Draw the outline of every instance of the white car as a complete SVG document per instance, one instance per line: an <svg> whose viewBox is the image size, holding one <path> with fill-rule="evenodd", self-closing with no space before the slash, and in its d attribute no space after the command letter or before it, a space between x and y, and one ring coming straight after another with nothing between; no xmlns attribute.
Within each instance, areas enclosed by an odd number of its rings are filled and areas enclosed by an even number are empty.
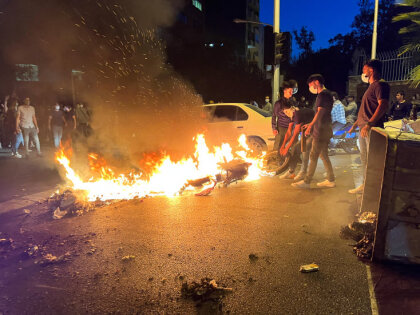
<svg viewBox="0 0 420 315"><path fill-rule="evenodd" d="M203 105L209 119L208 128L210 135L216 136L218 140L227 141L234 143L241 134L246 134L250 148L257 152L267 151L272 149L275 137L273 134L271 124L272 114L252 105L243 103L218 103Z"/></svg>

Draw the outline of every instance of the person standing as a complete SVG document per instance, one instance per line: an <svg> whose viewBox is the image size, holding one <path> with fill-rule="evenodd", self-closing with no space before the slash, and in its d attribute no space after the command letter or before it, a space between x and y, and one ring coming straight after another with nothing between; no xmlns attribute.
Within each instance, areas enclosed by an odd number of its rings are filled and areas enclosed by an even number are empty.
<svg viewBox="0 0 420 315"><path fill-rule="evenodd" d="M35 113L34 107L30 105L30 99L28 96L24 101L24 105L19 106L18 108L16 120L16 131L18 135L21 131L23 134L25 150L25 156L28 157L29 155L29 143L30 137L34 141L38 156L42 156L38 134L39 133L39 129Z"/></svg>
<svg viewBox="0 0 420 315"><path fill-rule="evenodd" d="M324 182L317 183L317 187L332 188L336 186L334 173L331 162L328 156L328 145L332 136L331 112L333 107L333 98L330 91L325 88L324 83L324 77L320 74L314 74L309 77L307 81L311 94L317 94L316 103L315 102L316 113L312 121L303 127L306 129L305 136L309 136L312 135L312 145L309 160L308 172L303 180L293 183L292 186L298 188L309 189L314 174L317 166L318 158L322 159L325 168L327 172L327 178Z"/></svg>
<svg viewBox="0 0 420 315"><path fill-rule="evenodd" d="M7 97L6 100L10 100L10 102L7 102L6 113L6 131L8 136L8 140L11 144L12 156L15 156L17 158L22 158L18 150L21 144L25 143L24 142L22 133L17 133L16 128L16 121L18 106L18 101L16 97L11 98Z"/></svg>
<svg viewBox="0 0 420 315"><path fill-rule="evenodd" d="M78 131L85 137L88 137L90 134L90 113L87 108L83 103L78 103L80 104L77 104L75 113L76 119L78 125L77 126Z"/></svg>
<svg viewBox="0 0 420 315"><path fill-rule="evenodd" d="M398 91L396 94L396 98L397 102L393 104L389 114L389 120L399 120L404 118L409 119L410 117L411 112L412 108L412 104L411 104L405 100L405 95L404 91Z"/></svg>
<svg viewBox="0 0 420 315"><path fill-rule="evenodd" d="M366 173L368 152L371 127L379 127L383 128L385 119L385 115L388 109L390 93L390 85L381 79L382 64L379 60L373 59L365 64L363 68L362 80L367 83L369 83L369 87L365 92L363 96L361 105L357 119L348 133L352 133L357 126L360 130L359 135L359 144L361 160L362 164L363 184L353 189L349 190L349 194L362 193L364 189L364 181L366 177Z"/></svg>
<svg viewBox="0 0 420 315"><path fill-rule="evenodd" d="M48 124L48 128L51 133L52 131L53 137L53 139L55 148L59 148L60 146L61 141L63 133L63 128L66 124L66 122L63 111L62 111L59 103L55 103L54 109L49 116Z"/></svg>
<svg viewBox="0 0 420 315"><path fill-rule="evenodd" d="M297 81L291 80L283 83L283 95L274 105L272 116L272 129L275 136L275 142L273 147L273 151L279 151L280 147L284 140L285 135L288 129L289 125L292 121L290 117L289 117L284 113L284 109L287 109L293 106L292 105L291 98L293 94L293 88L297 85Z"/></svg>
<svg viewBox="0 0 420 315"><path fill-rule="evenodd" d="M265 99L265 104L263 108L262 109L270 113L271 115L273 112L273 107L271 103L270 104L270 100L269 96L266 96Z"/></svg>

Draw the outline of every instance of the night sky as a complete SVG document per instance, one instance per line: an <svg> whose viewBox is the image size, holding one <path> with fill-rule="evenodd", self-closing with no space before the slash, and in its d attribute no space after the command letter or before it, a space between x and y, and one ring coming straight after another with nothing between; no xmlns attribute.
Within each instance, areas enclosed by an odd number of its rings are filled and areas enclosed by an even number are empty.
<svg viewBox="0 0 420 315"><path fill-rule="evenodd" d="M280 27L281 31L288 31L299 30L302 26L306 26L314 32L315 38L313 45L313 49L325 48L329 46L328 40L340 33L344 34L350 32L350 26L353 21L354 17L359 11L357 0L324 0L320 1L300 0L281 0L281 6ZM273 14L274 0L260 0L260 21L271 24L273 23ZM294 44L293 49L293 55L297 54L297 48Z"/></svg>

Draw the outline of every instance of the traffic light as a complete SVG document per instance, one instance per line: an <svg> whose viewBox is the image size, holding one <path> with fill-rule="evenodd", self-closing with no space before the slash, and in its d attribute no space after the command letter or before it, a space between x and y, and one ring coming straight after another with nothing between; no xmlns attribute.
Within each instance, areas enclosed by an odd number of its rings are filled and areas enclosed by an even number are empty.
<svg viewBox="0 0 420 315"><path fill-rule="evenodd" d="M283 62L287 62L287 64L290 60L291 48L291 36L290 32L283 32L281 33L276 33L275 36L275 54L274 58L275 60L275 64L279 64Z"/></svg>

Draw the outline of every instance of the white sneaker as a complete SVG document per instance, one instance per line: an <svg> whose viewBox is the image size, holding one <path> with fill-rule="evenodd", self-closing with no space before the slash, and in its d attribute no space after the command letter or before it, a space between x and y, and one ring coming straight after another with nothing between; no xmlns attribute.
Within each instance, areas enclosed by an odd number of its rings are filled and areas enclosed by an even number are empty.
<svg viewBox="0 0 420 315"><path fill-rule="evenodd" d="M292 187L303 189L310 189L310 184L305 183L305 182L306 181L302 180L298 182L296 182L291 184Z"/></svg>
<svg viewBox="0 0 420 315"><path fill-rule="evenodd" d="M364 185L363 184L353 189L350 189L348 192L351 194L363 193L364 189Z"/></svg>
<svg viewBox="0 0 420 315"><path fill-rule="evenodd" d="M325 181L317 183L318 188L319 187L328 188L332 188L336 187L336 185L335 181L323 180Z"/></svg>
<svg viewBox="0 0 420 315"><path fill-rule="evenodd" d="M23 156L18 153L17 152L14 156L17 158L23 158L21 157Z"/></svg>
<svg viewBox="0 0 420 315"><path fill-rule="evenodd" d="M295 174L288 171L285 172L285 173L279 176L279 179L291 179L295 178Z"/></svg>
<svg viewBox="0 0 420 315"><path fill-rule="evenodd" d="M299 172L295 178L294 179L295 183L296 182L300 181L304 179L306 175L307 174L303 172Z"/></svg>

